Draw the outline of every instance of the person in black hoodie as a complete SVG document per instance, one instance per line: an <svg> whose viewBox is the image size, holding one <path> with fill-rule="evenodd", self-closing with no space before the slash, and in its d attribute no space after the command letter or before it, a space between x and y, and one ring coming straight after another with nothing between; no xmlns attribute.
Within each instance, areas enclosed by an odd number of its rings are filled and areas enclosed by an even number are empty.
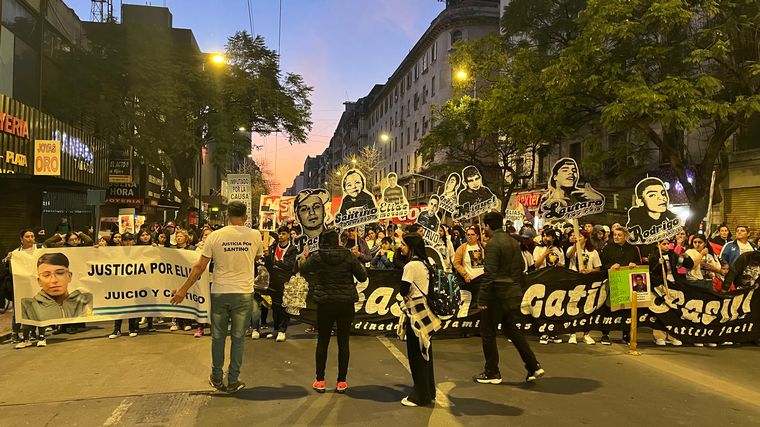
<svg viewBox="0 0 760 427"><path fill-rule="evenodd" d="M289 316L282 306L282 301L285 283L287 283L293 275L294 270L298 253L298 248L291 242L290 229L286 226L281 226L278 230L278 241L270 247L264 258L265 265L270 273L270 280L269 293L272 298L273 320L273 333L268 335L267 338L272 338L276 336L276 341L281 342L286 340L286 334L289 320Z"/></svg>
<svg viewBox="0 0 760 427"><path fill-rule="evenodd" d="M641 257L638 249L627 241L629 234L627 229L619 227L613 230L613 241L604 247L600 255L602 263L602 271L615 270L627 267L635 267L641 263ZM622 334L622 341L627 345L630 341L630 327L624 324ZM609 330L602 329L601 343L605 345L610 345Z"/></svg>
<svg viewBox="0 0 760 427"><path fill-rule="evenodd" d="M316 361L316 379L312 386L317 392L325 393L325 367L332 326L337 323L338 352L338 371L336 391L343 394L347 387L346 381L349 359L349 342L350 330L354 315L354 304L358 299L355 280L362 282L367 280L367 272L356 256L347 249L339 246L339 236L335 230L326 230L319 235L320 248L300 264L300 272L304 274L315 273L316 282L312 290L314 299L317 304L317 319L318 339L315 357Z"/></svg>
<svg viewBox="0 0 760 427"><path fill-rule="evenodd" d="M679 267L684 267L690 270L693 266L693 261L688 257L684 257L677 254L671 247L672 242L667 239L658 242L659 247L651 251L648 258L652 288L664 283L669 287L675 284L686 284L686 278L684 274L678 272ZM662 346L669 344L676 346L682 345L682 342L675 337L662 330L653 329L653 337L655 345ZM665 279L663 279L663 269L666 273Z"/></svg>

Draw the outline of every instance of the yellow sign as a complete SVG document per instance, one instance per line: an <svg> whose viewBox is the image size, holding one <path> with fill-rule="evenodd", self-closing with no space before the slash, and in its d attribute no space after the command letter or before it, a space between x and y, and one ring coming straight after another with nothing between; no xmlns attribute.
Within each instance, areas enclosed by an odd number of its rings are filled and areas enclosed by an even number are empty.
<svg viewBox="0 0 760 427"><path fill-rule="evenodd" d="M53 140L35 140L34 163L34 175L41 175L60 176L61 172L61 142Z"/></svg>

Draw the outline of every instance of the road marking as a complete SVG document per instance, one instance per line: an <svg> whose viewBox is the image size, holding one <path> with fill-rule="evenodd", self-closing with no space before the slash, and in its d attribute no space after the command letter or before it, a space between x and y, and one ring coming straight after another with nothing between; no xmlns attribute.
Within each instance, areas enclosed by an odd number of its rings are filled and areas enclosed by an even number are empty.
<svg viewBox="0 0 760 427"><path fill-rule="evenodd" d="M122 418L126 413L131 406L133 402L126 398L121 401L121 402L114 410L109 418L105 422L102 426L111 426L115 425L120 422Z"/></svg>
<svg viewBox="0 0 760 427"><path fill-rule="evenodd" d="M436 404L431 415L428 425L433 425L437 426L446 425L450 425L463 426L448 409L454 406L448 397L448 392L454 388L454 383L448 382L436 386ZM377 338L401 364L411 375L411 371L407 357L386 337L382 336L377 336ZM445 387L445 393L440 387Z"/></svg>

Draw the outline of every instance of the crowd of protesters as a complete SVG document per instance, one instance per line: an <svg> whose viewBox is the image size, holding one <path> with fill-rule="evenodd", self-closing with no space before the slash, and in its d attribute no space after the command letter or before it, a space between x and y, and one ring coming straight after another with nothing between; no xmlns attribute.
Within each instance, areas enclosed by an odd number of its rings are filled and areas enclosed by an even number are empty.
<svg viewBox="0 0 760 427"><path fill-rule="evenodd" d="M635 246L628 243L628 232L623 226L585 223L577 234L570 224L546 226L537 230L529 221L517 228L497 214L482 225L440 225L436 248L444 269L460 276L463 282L477 290L485 280L492 284L504 265L511 265L502 274L504 280L517 282L516 277L542 268L565 267L584 274L649 264L653 284L680 284L718 293L760 285L760 251L747 226L720 226L713 235L680 233L672 240L663 240L650 246ZM259 340L267 328L268 313L273 312L272 329L265 337L284 342L290 317L283 307L283 294L286 284L296 272L316 272L327 279L328 285L315 287L314 299L319 303L317 326L310 331L318 333L316 382L312 385L318 392L325 389L324 372L330 335L337 325L339 352L338 391L345 391L348 366L348 343L356 298L355 281L367 280L366 269L403 270L401 290L406 302L427 289L427 276L416 261L424 262L424 230L415 224L380 223L345 229L339 235L334 229L322 232L319 250L307 258L300 257L294 238L302 233L298 225L286 222L273 233L265 233L262 263L271 275L267 289L255 291L251 297L252 307L248 335ZM9 261L15 251L30 251L43 247L103 247L140 245L202 251L206 240L219 226L180 227L173 223L142 225L136 234L114 232L96 239L91 228L78 231L56 229L52 236L46 236L44 228L21 230L19 247L4 258L0 287L5 298L12 302L12 281ZM403 403L408 406L424 405L435 399L432 362L432 347L427 334L407 322L408 349L415 381L415 391ZM514 323L517 308L513 307L514 299L507 298L500 302L498 310L483 311L490 316L480 329L487 369L474 379L482 383L501 383L495 339L498 322ZM12 341L18 349L34 346L46 347L46 333L77 333L85 324L72 324L43 328L20 325L13 320ZM142 324L146 332L155 332L157 325L167 325L170 331L194 331L194 337L202 337L207 326L182 319L128 319L129 337L138 336ZM514 328L502 328L522 355L530 381L542 375L543 370L525 341ZM655 345L682 345L681 341L665 332L655 330L653 336ZM588 345L597 343L589 330L565 337L568 343L577 345L579 337ZM539 338L540 344L563 343L564 337L544 335ZM123 320L116 320L109 339L121 337ZM600 330L601 344L611 345L609 331ZM479 296L478 303L484 309L494 300ZM631 331L623 329L621 342L628 343ZM695 346L733 345L729 342L713 342ZM423 351L412 358L413 347Z"/></svg>

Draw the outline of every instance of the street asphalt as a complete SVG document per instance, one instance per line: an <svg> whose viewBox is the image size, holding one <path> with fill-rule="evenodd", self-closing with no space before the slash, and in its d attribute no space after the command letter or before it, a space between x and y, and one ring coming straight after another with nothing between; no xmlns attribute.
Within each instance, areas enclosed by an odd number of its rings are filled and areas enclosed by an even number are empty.
<svg viewBox="0 0 760 427"><path fill-rule="evenodd" d="M320 394L313 392L315 336L304 333L305 325L293 323L286 342L247 339L242 376L247 387L232 396L213 392L207 381L210 363L210 336L194 339L191 332L169 332L166 325L157 332L109 340L110 323L100 323L76 335L50 336L47 347L15 350L8 342L0 347L4 367L0 371L0 426L234 426L245 425L300 426L304 425L419 426L559 426L596 425L633 426L760 426L760 381L759 347L750 346L717 348L657 347L650 344L651 335L642 331L641 357L629 355L622 343L610 346L558 344L540 345L534 338L531 343L548 374L535 384L524 384L525 372L513 346L504 339L500 340L501 368L504 381L500 386L475 384L470 377L482 370L483 360L479 338L437 339L433 343L438 399L434 407L406 408L399 401L410 391L411 377L406 367L406 344L391 337L352 336L348 391L342 395L333 392L337 365L337 342L332 340L328 362L328 393Z"/></svg>

